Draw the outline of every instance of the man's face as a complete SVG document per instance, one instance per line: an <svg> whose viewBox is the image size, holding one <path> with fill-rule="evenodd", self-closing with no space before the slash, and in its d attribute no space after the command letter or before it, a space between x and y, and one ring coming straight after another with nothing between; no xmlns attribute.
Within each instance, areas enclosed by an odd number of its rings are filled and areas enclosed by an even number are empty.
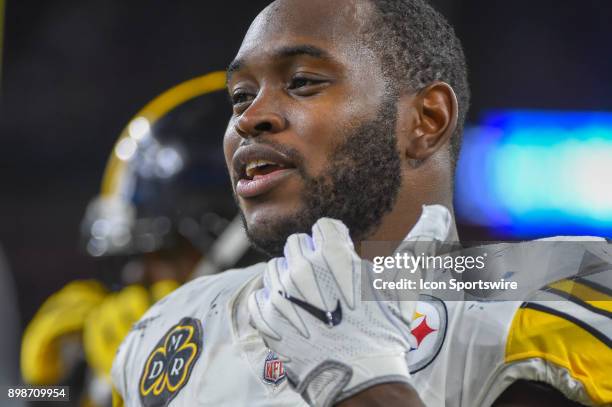
<svg viewBox="0 0 612 407"><path fill-rule="evenodd" d="M395 139L395 98L390 95L377 58L363 43L361 31L370 11L367 2L343 2L287 0L272 4L258 16L251 26L236 57L229 70L228 89L234 105L234 112L224 137L224 151L236 197L250 238L258 246L274 256L280 254L286 238L292 233L307 232L318 217L327 216L344 220L354 237L362 238L391 207L400 185L400 162Z"/></svg>

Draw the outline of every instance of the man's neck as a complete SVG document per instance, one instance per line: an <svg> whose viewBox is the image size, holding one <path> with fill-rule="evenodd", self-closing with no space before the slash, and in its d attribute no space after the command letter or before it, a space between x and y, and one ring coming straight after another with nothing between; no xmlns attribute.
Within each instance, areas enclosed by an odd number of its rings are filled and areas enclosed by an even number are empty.
<svg viewBox="0 0 612 407"><path fill-rule="evenodd" d="M396 205L394 210L389 213L383 220L380 227L373 233L365 239L355 243L356 250L360 256L364 255L362 246L368 242L399 242L403 241L419 219L422 213L422 206L426 204L419 204L418 207L414 206L410 209L406 209L406 205ZM456 225L454 221L454 210L451 204L447 204L437 203L446 207L450 212L453 219L451 223L449 232L446 241L458 241L458 234ZM402 211L398 210L400 207Z"/></svg>

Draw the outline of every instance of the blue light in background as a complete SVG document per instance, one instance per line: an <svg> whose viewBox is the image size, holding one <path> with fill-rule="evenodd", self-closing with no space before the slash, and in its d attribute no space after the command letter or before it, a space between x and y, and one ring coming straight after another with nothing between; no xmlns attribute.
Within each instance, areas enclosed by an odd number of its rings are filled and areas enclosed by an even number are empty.
<svg viewBox="0 0 612 407"><path fill-rule="evenodd" d="M548 235L589 235L612 236L612 113L594 112L570 112L524 111L493 111L484 117L480 125L467 128L464 135L463 148L456 175L456 203L457 216L462 222L489 227L498 235L521 238L530 238Z"/></svg>

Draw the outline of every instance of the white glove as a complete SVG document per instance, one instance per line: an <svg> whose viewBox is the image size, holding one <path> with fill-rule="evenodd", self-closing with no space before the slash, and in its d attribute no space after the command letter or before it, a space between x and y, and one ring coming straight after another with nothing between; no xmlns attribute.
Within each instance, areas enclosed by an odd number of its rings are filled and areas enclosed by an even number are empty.
<svg viewBox="0 0 612 407"><path fill-rule="evenodd" d="M399 308L397 301L361 301L361 266L369 264L360 260L356 253L347 228L342 222L322 217L312 228L312 238L306 234L291 234L285 245L285 257L270 260L264 274L264 288L253 293L249 298L248 307L252 322L272 350L282 356L289 383L312 406L329 406L376 384L392 382L409 382L410 376L405 355L414 341L408 325L413 315L414 305ZM447 235L450 216L444 207L435 207L444 209L431 211L415 225L414 231L425 231L426 239L438 238L442 241ZM429 224L445 224L446 228L431 235L431 231L440 229ZM407 240L421 240L418 234L408 235ZM446 217L443 223L439 217Z"/></svg>

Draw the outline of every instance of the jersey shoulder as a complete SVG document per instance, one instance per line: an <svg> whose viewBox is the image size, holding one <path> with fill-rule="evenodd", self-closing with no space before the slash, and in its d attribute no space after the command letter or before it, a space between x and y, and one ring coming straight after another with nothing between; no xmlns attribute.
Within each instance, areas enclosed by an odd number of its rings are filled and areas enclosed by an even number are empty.
<svg viewBox="0 0 612 407"><path fill-rule="evenodd" d="M183 312L187 309L206 307L211 300L223 292L231 292L240 287L259 272L261 273L263 262L246 268L228 270L219 274L208 276L203 276L193 280L183 285L153 305L143 317L144 320L149 314L164 313L171 313L176 311Z"/></svg>
<svg viewBox="0 0 612 407"><path fill-rule="evenodd" d="M558 281L548 284L526 301L438 301L443 307L432 307L436 302L420 301L412 331L418 343L409 354L415 387L427 405L470 406L490 406L515 382L522 380L545 383L558 390L567 398L589 406L612 406L612 383L609 379L610 366L612 366L612 296L610 270Z"/></svg>
<svg viewBox="0 0 612 407"><path fill-rule="evenodd" d="M203 326L208 325L206 337L208 345L225 334L224 330L229 314L227 305L243 286L261 272L262 263L247 268L230 270L217 275L201 277L182 286L152 306L133 327L119 348L113 363L112 373L113 385L124 398L126 405L134 405L140 403L138 393L146 405L148 398L171 400L188 381L191 370L196 363L203 348ZM164 388L159 380L167 381L172 384ZM171 380L174 376L182 379L175 384ZM171 361L168 356L180 354L182 357L173 356ZM169 377L163 379L164 374Z"/></svg>
<svg viewBox="0 0 612 407"><path fill-rule="evenodd" d="M612 383L609 379L610 366L612 366L612 291L609 284L612 276L612 271L608 270L562 280L550 284L535 294L533 298L525 302L517 309L508 332L504 352L504 376L506 380L523 379L544 382L556 388L569 398L587 405L612 405Z"/></svg>

